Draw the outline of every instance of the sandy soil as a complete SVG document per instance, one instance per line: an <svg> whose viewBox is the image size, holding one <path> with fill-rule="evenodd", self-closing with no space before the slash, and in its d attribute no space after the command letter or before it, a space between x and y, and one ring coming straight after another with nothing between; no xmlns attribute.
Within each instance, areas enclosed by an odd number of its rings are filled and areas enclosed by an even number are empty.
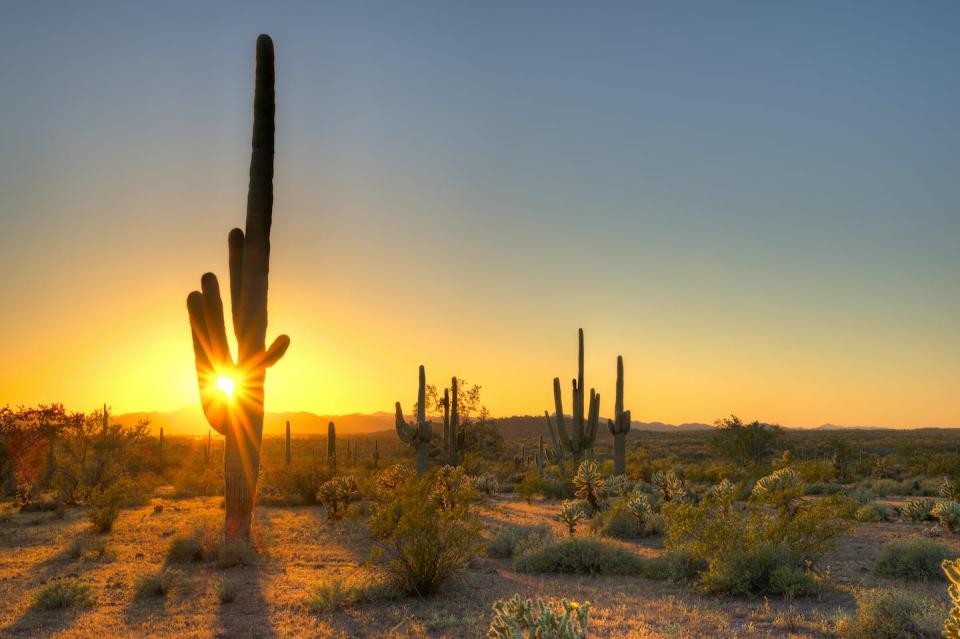
<svg viewBox="0 0 960 639"><path fill-rule="evenodd" d="M360 520L329 521L320 507L260 507L256 513L257 542L263 553L256 565L219 570L210 563L176 564L183 574L167 597L135 600L132 587L140 575L162 568L170 539L206 519L220 519L219 499L162 500L164 511L155 514L152 504L123 512L106 540L108 552L104 559L74 558L69 549L75 539L95 539L83 509L71 509L62 520L45 513L15 513L0 517L0 595L6 605L0 608L0 637L225 637L234 638L335 637L482 637L489 623L493 601L515 594L592 601L591 636L639 638L668 637L828 637L836 615L854 610L852 592L857 586L891 584L871 574L873 562L885 541L929 535L960 550L960 541L928 524L880 523L863 525L842 540L828 559L831 583L820 598L787 602L781 599L731 600L701 594L692 589L634 577L604 577L519 574L511 569L510 561L480 558L450 581L439 596L430 600L404 599L363 604L331 614L311 614L304 604L313 584L328 577L370 574L369 545ZM92 585L96 604L87 609L41 612L29 608L37 591L55 577L74 576ZM551 523L557 505L538 501L530 505L506 496L493 499L483 513L485 523ZM899 585L943 601L944 614L948 610L942 582ZM215 590L221 578L237 586L236 600L221 604ZM646 555L660 552L658 539L631 545Z"/></svg>

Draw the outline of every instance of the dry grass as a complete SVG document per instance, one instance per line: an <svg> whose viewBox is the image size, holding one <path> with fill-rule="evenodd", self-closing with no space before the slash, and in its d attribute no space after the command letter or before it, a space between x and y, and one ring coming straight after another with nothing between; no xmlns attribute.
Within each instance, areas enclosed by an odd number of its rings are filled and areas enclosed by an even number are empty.
<svg viewBox="0 0 960 639"><path fill-rule="evenodd" d="M98 550L83 543L78 553L73 540L92 537L86 513L81 509L69 509L64 517L28 525L31 514L9 513L0 518L0 601L0 637L175 637L179 638L392 637L472 638L484 636L494 601L520 593L523 597L562 598L592 602L591 636L600 638L789 637L828 637L837 614L856 610L851 592L858 586L899 585L872 575L872 563L885 541L923 536L930 524L863 523L831 556L828 585L821 599L726 600L703 595L689 588L632 576L607 576L520 574L512 570L510 559L477 558L470 569L456 575L434 600L398 598L378 593L376 572L366 564L370 549L361 518L331 522L319 507L258 508L255 516L256 558L242 557L221 570L217 561L179 562L177 584L163 597L135 598L135 586L142 575L159 574L168 566L167 554L173 539L223 517L218 498L182 499L156 513L152 504L122 512L105 539L111 561L91 560ZM556 502L527 504L512 497L498 497L482 512L486 528L508 523L525 525L546 524L563 536L562 524L554 520ZM73 577L90 586L91 605L47 611L31 606L40 592L57 578ZM942 583L911 584L910 589L943 602ZM658 538L628 543L636 552L651 556L660 552ZM330 590L336 582L351 592L348 598ZM940 537L940 541L960 550L956 537ZM320 601L315 607L308 602L319 593Z"/></svg>

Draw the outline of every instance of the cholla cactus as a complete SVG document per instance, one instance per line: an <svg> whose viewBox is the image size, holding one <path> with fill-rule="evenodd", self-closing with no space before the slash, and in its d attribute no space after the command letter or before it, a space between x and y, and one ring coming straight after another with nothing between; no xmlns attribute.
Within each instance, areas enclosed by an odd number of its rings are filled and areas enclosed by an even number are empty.
<svg viewBox="0 0 960 639"><path fill-rule="evenodd" d="M493 607L495 615L487 634L489 639L586 639L590 605L588 601L581 605L575 602L561 601L559 610L547 605L540 598L534 603L529 600L521 601L520 596L516 595L508 601L498 600Z"/></svg>
<svg viewBox="0 0 960 639"><path fill-rule="evenodd" d="M771 505L779 509L782 514L792 514L797 502L802 495L803 485L798 473L789 468L782 468L758 480L752 491L752 497L759 502Z"/></svg>
<svg viewBox="0 0 960 639"><path fill-rule="evenodd" d="M566 500L561 503L558 515L558 518L567 525L570 536L574 535L577 523L586 516L584 512L582 503L571 500Z"/></svg>
<svg viewBox="0 0 960 639"><path fill-rule="evenodd" d="M492 496L498 492L499 492L499 483L494 475L490 473L485 473L472 479L475 491L488 496Z"/></svg>
<svg viewBox="0 0 960 639"><path fill-rule="evenodd" d="M950 583L947 592L952 602L952 606L948 617L945 622L942 635L947 639L960 639L960 559L955 560L944 560L941 565Z"/></svg>
<svg viewBox="0 0 960 639"><path fill-rule="evenodd" d="M647 496L642 493L634 493L628 500L626 504L627 508L634 517L638 520L638 524L642 527L649 515L653 514L653 508Z"/></svg>
<svg viewBox="0 0 960 639"><path fill-rule="evenodd" d="M651 478L651 484L662 492L663 501L670 502L686 503L693 500L693 496L687 486L685 481L673 471L665 473L661 471L655 471Z"/></svg>
<svg viewBox="0 0 960 639"><path fill-rule="evenodd" d="M939 496L944 499L952 501L960 501L960 493L956 484L946 477L943 478L938 490Z"/></svg>
<svg viewBox="0 0 960 639"><path fill-rule="evenodd" d="M591 517L602 509L607 499L607 488L606 483L600 473L598 465L594 461L584 460L579 466L576 474L573 478L573 482L577 488L575 495L584 501L589 505Z"/></svg>
<svg viewBox="0 0 960 639"><path fill-rule="evenodd" d="M902 518L907 521L926 521L933 518L932 511L937 502L931 498L921 498L912 500L902 509Z"/></svg>
<svg viewBox="0 0 960 639"><path fill-rule="evenodd" d="M408 466L401 464L395 464L378 473L376 479L377 488L382 492L392 493L402 486L413 473L412 469Z"/></svg>
<svg viewBox="0 0 960 639"><path fill-rule="evenodd" d="M626 436L629 432L631 427L631 411L623 409L624 383L623 357L618 355L617 362L616 392L615 399L615 420L608 420L608 428L614 438L614 474L619 475L625 475Z"/></svg>
<svg viewBox="0 0 960 639"><path fill-rule="evenodd" d="M622 496L627 494L631 491L630 483L626 476L624 475L615 474L608 478L607 481L608 494L611 496Z"/></svg>
<svg viewBox="0 0 960 639"><path fill-rule="evenodd" d="M710 487L707 492L707 497L712 499L719 500L732 496L735 490L735 485L726 478L723 478L721 482Z"/></svg>
<svg viewBox="0 0 960 639"><path fill-rule="evenodd" d="M584 345L583 330L579 328L578 376L573 382L572 424L570 430L567 429L563 412L561 386L559 377L554 379L555 415L557 422L557 432L555 433L548 413L545 414L549 431L557 447L557 433L559 434L559 445L573 456L577 463L585 456L591 457L597 433L600 397L593 388L590 391L589 405L585 404L584 372ZM584 411L588 406L588 411L585 419Z"/></svg>
<svg viewBox="0 0 960 639"><path fill-rule="evenodd" d="M395 406L396 416L396 428L399 439L416 449L417 474L421 475L426 472L428 461L428 447L432 434L432 424L426 420L425 403L425 369L422 364L419 368L419 381L416 423L407 423L404 419L400 402L396 402ZM456 388L453 395L456 396Z"/></svg>
<svg viewBox="0 0 960 639"><path fill-rule="evenodd" d="M359 496L359 492L356 482L352 476L333 477L321 485L316 498L326 508L329 519L341 519L351 501Z"/></svg>
<svg viewBox="0 0 960 639"><path fill-rule="evenodd" d="M931 514L945 527L952 532L956 532L960 527L960 503L952 500L944 500L935 504L931 510Z"/></svg>
<svg viewBox="0 0 960 639"><path fill-rule="evenodd" d="M450 510L458 505L457 501L464 493L464 488L469 485L472 486L462 467L446 465L438 469L433 491L433 497L439 501L443 509Z"/></svg>

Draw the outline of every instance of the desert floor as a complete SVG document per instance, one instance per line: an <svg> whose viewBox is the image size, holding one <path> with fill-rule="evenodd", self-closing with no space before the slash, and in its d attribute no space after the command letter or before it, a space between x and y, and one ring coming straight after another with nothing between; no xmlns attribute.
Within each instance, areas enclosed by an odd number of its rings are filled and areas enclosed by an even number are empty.
<svg viewBox="0 0 960 639"><path fill-rule="evenodd" d="M525 597L553 597L592 602L591 637L829 637L837 615L855 610L853 591L862 586L890 585L925 594L946 615L948 605L943 582L908 584L875 578L870 569L884 541L930 535L960 550L960 541L929 524L865 523L839 542L829 559L829 583L821 597L788 602L781 599L725 599L698 593L691 588L634 577L523 574L512 571L510 560L479 558L447 584L440 595L429 600L399 599L360 604L334 613L310 613L304 602L317 582L336 576L363 579L377 570L368 563L370 548L361 520L328 521L321 507L258 507L255 517L256 540L262 554L256 564L220 570L212 563L176 564L183 573L168 596L136 601L132 587L140 575L162 568L170 539L206 519L218 520L221 516L218 497L177 500L157 499L143 507L124 511L108 535L93 534L84 508L70 509L62 520L49 513L9 513L0 517L0 599L0 637L236 637L240 638L327 637L484 637L494 601L519 593ZM84 609L42 612L30 608L35 592L55 577L74 576L92 585L96 604ZM483 514L488 529L497 523L555 523L556 503L536 502L531 505L504 495L490 501ZM107 554L103 557L77 556L69 550L75 539L105 538ZM222 604L215 589L222 578L237 587L236 600ZM632 544L639 553L660 553L660 539ZM162 513L153 510L156 503L163 503Z"/></svg>

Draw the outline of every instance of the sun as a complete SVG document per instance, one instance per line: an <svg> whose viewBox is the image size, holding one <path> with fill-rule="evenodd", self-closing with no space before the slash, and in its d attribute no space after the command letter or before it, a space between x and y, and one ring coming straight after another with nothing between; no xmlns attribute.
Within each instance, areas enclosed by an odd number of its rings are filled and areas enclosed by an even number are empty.
<svg viewBox="0 0 960 639"><path fill-rule="evenodd" d="M218 375L216 382L217 386L220 388L228 399L232 398L235 388L235 381L229 377L224 375Z"/></svg>

